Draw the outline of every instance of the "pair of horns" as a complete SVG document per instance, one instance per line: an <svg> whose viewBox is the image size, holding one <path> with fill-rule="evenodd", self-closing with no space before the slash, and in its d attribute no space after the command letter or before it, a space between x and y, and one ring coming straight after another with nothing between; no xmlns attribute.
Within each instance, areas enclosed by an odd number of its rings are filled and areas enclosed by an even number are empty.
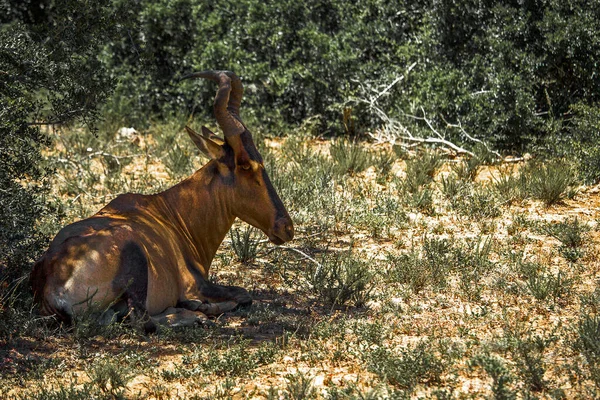
<svg viewBox="0 0 600 400"><path fill-rule="evenodd" d="M180 80L195 78L203 78L212 80L218 83L218 88L214 103L214 111L217 122L226 138L230 137L237 136L244 132L246 129L239 115L239 109L243 94L243 87L241 81L237 75L230 71L221 71L208 70L197 72L186 75L180 78Z"/></svg>

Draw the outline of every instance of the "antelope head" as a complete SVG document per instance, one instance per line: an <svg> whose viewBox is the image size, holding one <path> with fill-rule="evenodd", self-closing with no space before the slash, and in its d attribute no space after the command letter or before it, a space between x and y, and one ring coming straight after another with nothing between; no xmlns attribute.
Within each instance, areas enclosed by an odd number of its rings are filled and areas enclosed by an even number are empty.
<svg viewBox="0 0 600 400"><path fill-rule="evenodd" d="M251 134L240 118L239 112L243 91L241 81L232 71L203 71L184 76L180 79L199 78L211 79L219 84L214 103L214 111L217 122L224 135L224 141L204 126L200 134L186 126L186 131L200 151L210 158L221 181L227 190L226 200L234 215L242 220L263 231L271 242L279 245L291 240L294 235L293 223L286 209L272 184L266 171L263 160L254 143Z"/></svg>

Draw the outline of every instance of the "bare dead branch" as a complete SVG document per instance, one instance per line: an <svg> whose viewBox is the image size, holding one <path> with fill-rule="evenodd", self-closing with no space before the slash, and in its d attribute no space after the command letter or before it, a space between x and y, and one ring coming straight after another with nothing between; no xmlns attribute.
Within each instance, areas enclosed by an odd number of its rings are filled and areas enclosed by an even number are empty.
<svg viewBox="0 0 600 400"><path fill-rule="evenodd" d="M423 107L421 107L422 116L403 114L407 117L425 122L433 136L428 137L414 136L409 129L396 119L389 117L386 112L381 109L377 102L382 96L387 95L392 87L405 78L416 65L415 62L407 68L406 73L395 78L391 83L387 85L381 90L373 87L364 82L357 82L366 94L363 98L353 98L352 101L364 104L383 122L381 128L374 132L366 133L377 142L388 142L406 149L410 149L421 144L434 144L459 154L465 154L473 157L474 153L454 143L447 139L444 133L439 131L428 117ZM490 149L488 145L483 141L472 136L462 127L460 121L456 124L449 123L442 117L447 126L445 127L458 129L465 138L475 143L481 144L491 153L500 158L501 157L499 153ZM482 94L487 92L483 90L474 94ZM369 96L369 92L374 93Z"/></svg>
<svg viewBox="0 0 600 400"><path fill-rule="evenodd" d="M472 136L468 133L466 131L463 127L459 119L457 123L458 124L452 124L445 120L446 119L442 116L441 116L444 121L447 125L448 127L457 128L458 128L465 137L470 140L476 143L478 143L484 146L488 152L492 153L493 154L499 158L501 158L501 156L499 152L491 150L487 144L483 141Z"/></svg>

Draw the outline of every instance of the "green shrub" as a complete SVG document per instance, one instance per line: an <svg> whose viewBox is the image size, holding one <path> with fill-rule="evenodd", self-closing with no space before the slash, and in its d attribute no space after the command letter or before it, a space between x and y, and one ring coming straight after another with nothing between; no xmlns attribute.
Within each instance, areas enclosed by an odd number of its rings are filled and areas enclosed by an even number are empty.
<svg viewBox="0 0 600 400"><path fill-rule="evenodd" d="M469 362L469 367L481 367L493 379L492 388L493 398L497 400L509 400L516 399L516 394L511 387L513 383L514 378L505 364L500 358L489 354L479 354L471 359Z"/></svg>
<svg viewBox="0 0 600 400"><path fill-rule="evenodd" d="M414 391L418 384L435 384L440 382L443 373L446 367L442 360L434 354L429 343L421 342L414 346L406 346L408 347L393 350L383 347L378 347L368 354L367 358L367 362L369 370L378 375L392 385L410 392Z"/></svg>
<svg viewBox="0 0 600 400"><path fill-rule="evenodd" d="M335 170L338 175L353 174L359 173L363 171L373 164L372 156L359 143L343 140L338 140L333 142L330 148L330 154L335 166Z"/></svg>
<svg viewBox="0 0 600 400"><path fill-rule="evenodd" d="M312 264L306 270L306 279L312 290L319 298L322 301L333 306L340 306L350 302L356 306L362 306L370 299L373 283L374 274L370 271L368 262L355 258L348 251L340 254L324 258L320 264Z"/></svg>
<svg viewBox="0 0 600 400"><path fill-rule="evenodd" d="M530 163L523 171L524 177L529 195L536 199L543 201L546 206L548 206L562 202L565 198L574 196L574 188L576 184L575 177L571 166L565 162L560 160L552 160L543 163L539 162Z"/></svg>
<svg viewBox="0 0 600 400"><path fill-rule="evenodd" d="M257 229L251 226L247 225L243 229L233 228L230 230L231 246L235 253L239 262L246 264L250 263L255 260L261 248L261 243L257 234Z"/></svg>
<svg viewBox="0 0 600 400"><path fill-rule="evenodd" d="M564 157L570 158L574 155L577 162L579 174L585 183L592 184L600 182L600 105L597 103L591 106L580 103L572 106L571 108L575 115L568 128L568 143L565 149Z"/></svg>
<svg viewBox="0 0 600 400"><path fill-rule="evenodd" d="M540 273L532 274L527 278L526 287L531 294L537 299L542 301L550 298L552 302L570 295L573 284L573 280L565 277L563 273L559 272L555 275L546 273Z"/></svg>
<svg viewBox="0 0 600 400"><path fill-rule="evenodd" d="M600 316L588 314L584 314L580 319L576 328L576 339L572 345L574 349L584 356L587 363L587 367L589 371L591 380L593 381L597 388L600 388Z"/></svg>
<svg viewBox="0 0 600 400"><path fill-rule="evenodd" d="M0 18L0 157L3 161L0 165L0 298L4 298L7 286L14 295L13 287L28 274L30 265L40 255L50 233L45 230L44 219L51 213L60 214L55 202L48 201L45 197L49 190L46 179L52 170L51 163L44 162L41 152L49 143L48 136L39 129L42 124L64 124L75 121L82 121L90 126L98 117L98 107L111 93L114 81L100 60L100 55L106 43L121 35L120 19L126 15L118 12L120 6L107 0L83 3L72 0L58 0L43 8L34 2L2 2ZM0 313L7 311L0 304ZM28 285L19 285L20 290Z"/></svg>

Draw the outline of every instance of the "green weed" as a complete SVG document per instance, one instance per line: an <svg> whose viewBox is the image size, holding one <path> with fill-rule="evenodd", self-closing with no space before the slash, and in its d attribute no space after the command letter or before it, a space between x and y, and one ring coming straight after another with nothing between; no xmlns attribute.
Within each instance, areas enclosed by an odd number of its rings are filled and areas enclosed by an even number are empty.
<svg viewBox="0 0 600 400"><path fill-rule="evenodd" d="M325 257L319 264L311 264L306 270L306 280L312 290L318 297L322 301L333 306L340 306L350 302L357 307L364 305L370 298L373 287L373 281L374 275L367 262L354 257L350 252L344 252L338 255Z"/></svg>
<svg viewBox="0 0 600 400"><path fill-rule="evenodd" d="M522 170L524 175L522 179L526 180L528 192L533 198L540 200L547 206L562 202L566 198L574 197L576 184L575 175L569 164L559 160L557 161L551 161L544 163L532 163Z"/></svg>
<svg viewBox="0 0 600 400"><path fill-rule="evenodd" d="M573 284L573 280L565 277L563 273L559 271L556 275L545 273L532 273L528 278L526 285L527 290L538 300L543 301L549 299L553 301L567 297L571 292Z"/></svg>
<svg viewBox="0 0 600 400"><path fill-rule="evenodd" d="M261 243L258 237L256 228L246 225L243 229L233 227L230 231L231 246L239 262L246 264L253 262L256 258L261 248Z"/></svg>
<svg viewBox="0 0 600 400"><path fill-rule="evenodd" d="M445 364L432 352L430 343L425 342L421 342L415 346L408 346L404 348L396 349L393 351L385 347L379 347L370 352L366 357L367 361L368 369L392 385L409 392L413 392L418 384L424 384L431 385L441 382L441 376L446 368Z"/></svg>
<svg viewBox="0 0 600 400"><path fill-rule="evenodd" d="M350 142L345 140L337 140L330 146L330 154L335 166L335 171L338 176L346 175L347 174L351 175L362 172L370 166L373 162L371 155L359 144L354 142Z"/></svg>
<svg viewBox="0 0 600 400"><path fill-rule="evenodd" d="M494 400L509 400L516 399L516 394L511 387L513 383L514 378L505 364L500 358L489 354L480 354L469 360L469 365L471 368L480 367L492 378L492 386L491 388Z"/></svg>
<svg viewBox="0 0 600 400"><path fill-rule="evenodd" d="M600 315L583 314L580 319L576 328L576 338L572 345L575 350L584 356L591 379L599 390L600 388Z"/></svg>

